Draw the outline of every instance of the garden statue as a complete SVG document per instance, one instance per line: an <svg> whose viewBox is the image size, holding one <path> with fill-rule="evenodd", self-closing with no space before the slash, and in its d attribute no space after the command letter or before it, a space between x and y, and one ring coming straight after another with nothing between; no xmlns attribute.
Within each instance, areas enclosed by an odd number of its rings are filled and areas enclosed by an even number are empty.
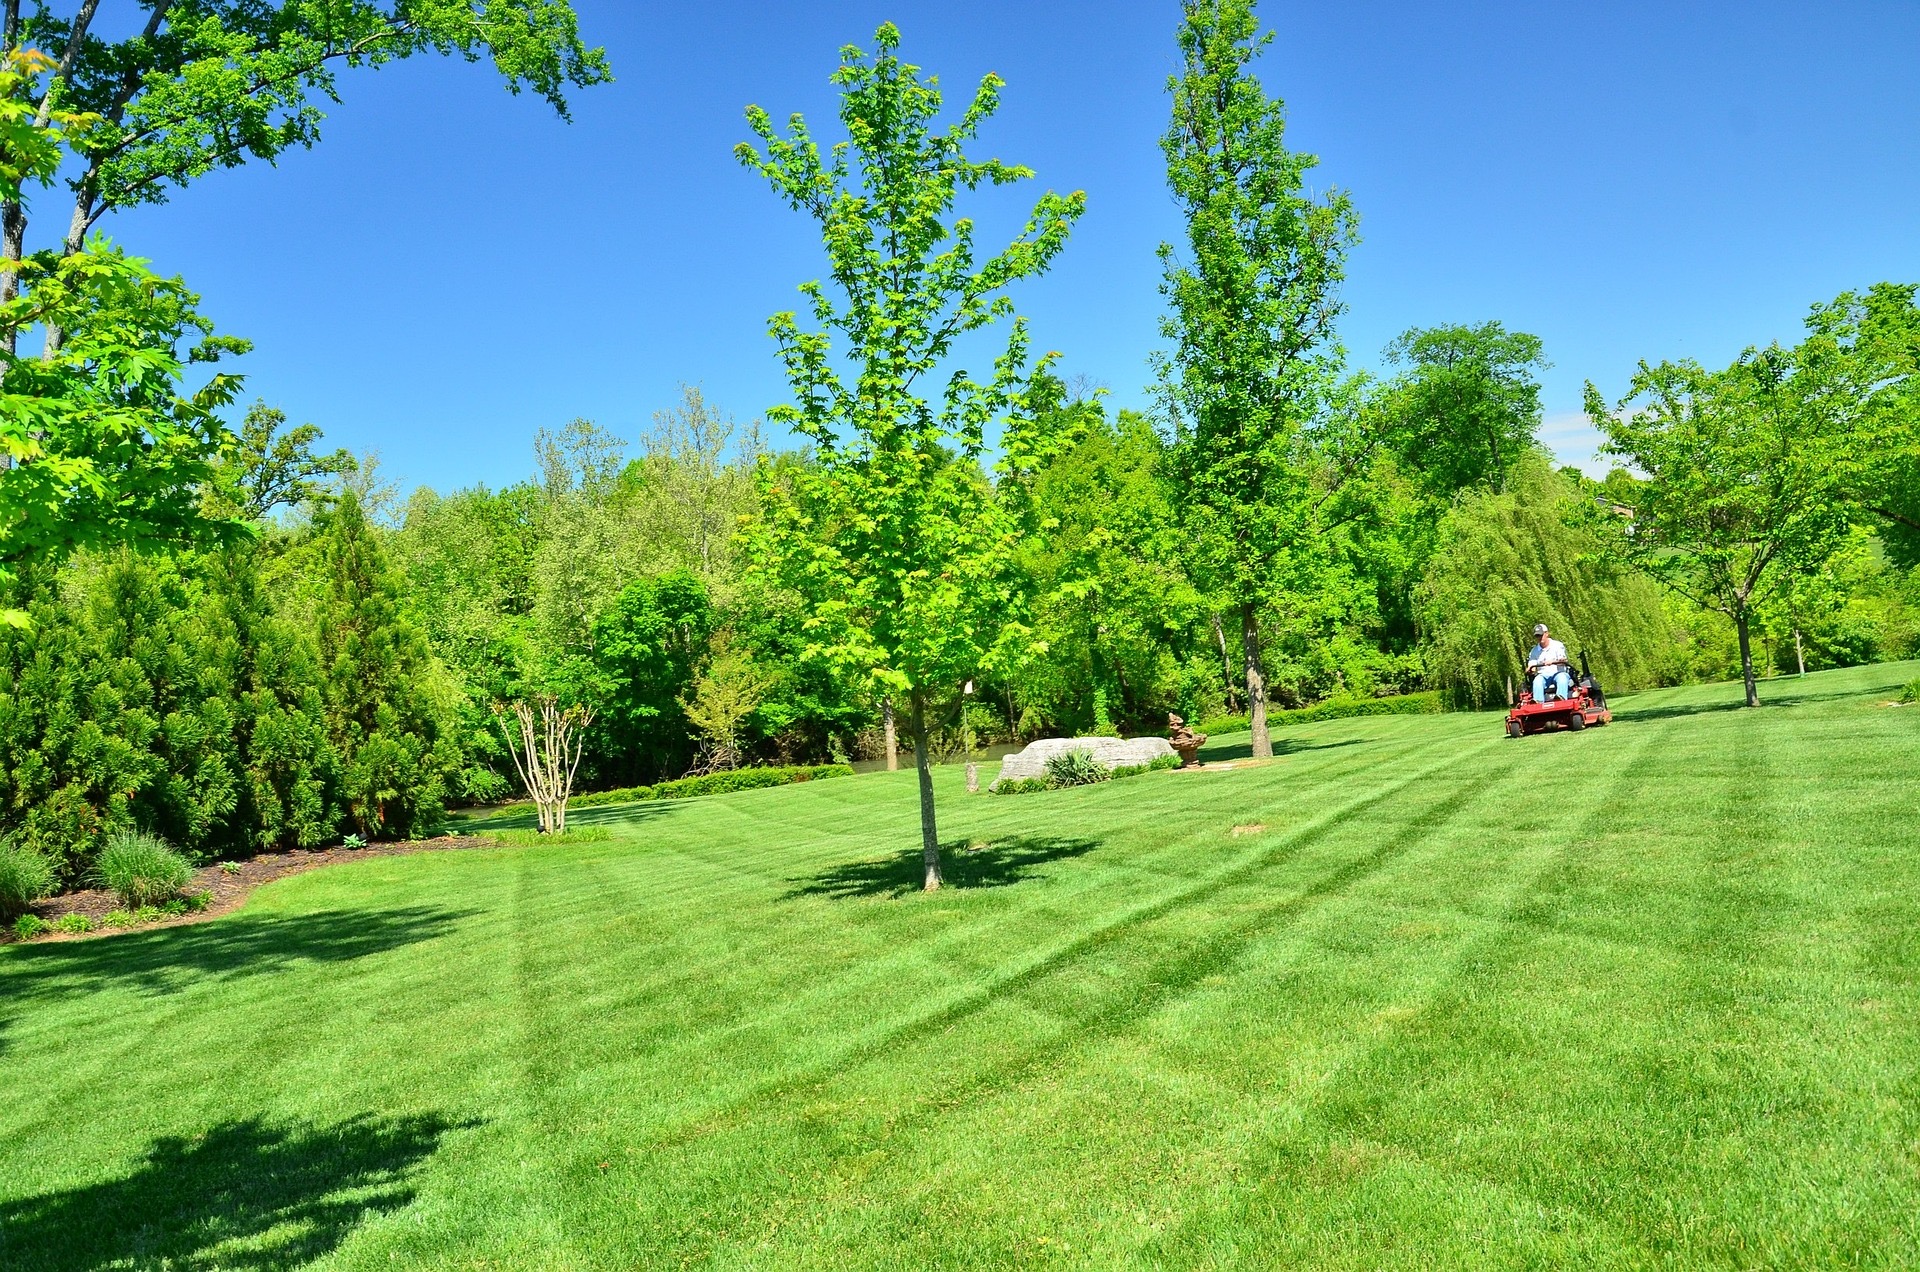
<svg viewBox="0 0 1920 1272"><path fill-rule="evenodd" d="M1195 732L1187 727L1181 715L1169 713L1169 741L1185 767L1196 763L1198 750L1207 740L1207 734Z"/></svg>

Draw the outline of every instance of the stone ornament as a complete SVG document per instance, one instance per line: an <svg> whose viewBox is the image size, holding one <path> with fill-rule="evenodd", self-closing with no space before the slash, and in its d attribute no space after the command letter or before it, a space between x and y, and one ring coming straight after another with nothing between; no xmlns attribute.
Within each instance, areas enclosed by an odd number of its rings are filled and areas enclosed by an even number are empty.
<svg viewBox="0 0 1920 1272"><path fill-rule="evenodd" d="M1197 764L1197 751L1208 739L1208 735L1191 730L1180 715L1170 713L1168 717L1170 747L1179 755L1183 767Z"/></svg>

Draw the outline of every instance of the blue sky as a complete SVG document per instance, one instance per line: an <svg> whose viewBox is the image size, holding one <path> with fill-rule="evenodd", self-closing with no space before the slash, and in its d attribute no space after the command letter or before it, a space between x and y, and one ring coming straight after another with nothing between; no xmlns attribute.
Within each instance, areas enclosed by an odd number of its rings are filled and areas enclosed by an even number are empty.
<svg viewBox="0 0 1920 1272"><path fill-rule="evenodd" d="M939 74L953 101L990 69L1010 85L981 148L1037 170L1037 188L1085 189L1090 208L1055 271L1015 293L1041 348L1061 351L1064 370L1108 385L1119 405L1143 405L1160 309L1155 244L1179 234L1158 154L1177 5L1170 2L646 3L578 0L583 30L608 50L618 82L576 94L570 126L535 99L509 97L489 67L423 60L347 77L318 149L206 179L168 204L111 217L102 228L197 288L222 329L254 339L248 391L322 427L332 444L382 452L385 471L408 486L510 482L532 471L532 433L583 415L631 438L690 381L743 420L784 398L764 321L822 269L814 233L731 157L747 102L828 122L836 48L895 20L908 58ZM1728 361L1746 344L1793 337L1810 303L1881 279L1920 280L1920 5L1907 0L1672 5L1266 3L1261 13L1278 34L1262 76L1289 103L1291 144L1322 156L1317 179L1352 191L1364 239L1351 258L1342 336L1360 367L1406 326L1495 318L1545 339L1547 438L1568 460L1586 460L1593 444L1576 417L1584 379L1617 396L1639 357ZM1000 195L983 208L983 225L1004 227L1022 208Z"/></svg>

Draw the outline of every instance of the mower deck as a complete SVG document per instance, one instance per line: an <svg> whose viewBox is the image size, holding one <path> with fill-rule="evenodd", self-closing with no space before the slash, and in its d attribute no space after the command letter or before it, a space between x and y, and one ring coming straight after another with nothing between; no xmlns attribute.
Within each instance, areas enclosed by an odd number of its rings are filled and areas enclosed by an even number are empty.
<svg viewBox="0 0 1920 1272"><path fill-rule="evenodd" d="M1574 697L1542 703L1533 701L1530 694L1523 694L1521 702L1510 710L1506 718L1506 732L1509 737L1519 737L1552 729L1581 730L1589 726L1603 726L1611 721L1611 713L1602 700L1598 700L1584 689L1576 689Z"/></svg>

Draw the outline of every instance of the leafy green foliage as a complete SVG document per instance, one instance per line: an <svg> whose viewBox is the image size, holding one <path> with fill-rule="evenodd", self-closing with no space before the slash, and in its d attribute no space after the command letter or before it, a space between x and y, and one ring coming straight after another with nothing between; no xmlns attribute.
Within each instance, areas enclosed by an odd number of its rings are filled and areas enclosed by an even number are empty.
<svg viewBox="0 0 1920 1272"><path fill-rule="evenodd" d="M1426 492L1446 500L1458 491L1478 486L1501 487L1509 470L1533 444L1540 420L1540 387L1534 373L1547 368L1538 336L1506 330L1500 322L1409 329L1386 349L1387 362L1406 369L1391 385L1380 408L1390 417L1387 425L1404 471L1415 475Z"/></svg>
<svg viewBox="0 0 1920 1272"><path fill-rule="evenodd" d="M121 831L110 835L96 865L96 878L130 907L157 906L177 898L192 877L192 868L187 859L159 837L136 831Z"/></svg>
<svg viewBox="0 0 1920 1272"><path fill-rule="evenodd" d="M1002 482L1003 498L1021 505L1029 532L1021 537L1016 558L1031 595L1027 657L1004 673L1028 732L1046 728L1072 733L1111 733L1121 727L1157 728L1183 694L1182 655L1191 649L1201 601L1181 565L1181 529L1162 472L1166 449L1146 419L1126 411L1110 422L1096 398L1049 405L1044 431L1075 439L1036 471ZM1064 394L1057 381L1038 385L1051 394Z"/></svg>
<svg viewBox="0 0 1920 1272"><path fill-rule="evenodd" d="M435 683L433 661L421 633L405 607L405 580L390 565L380 541L351 493L317 520L316 548L321 579L318 650L325 693L329 741L339 760L341 793L358 832L372 838L404 838L430 830L437 822L450 781L460 766L459 748L443 728L452 698L448 688Z"/></svg>
<svg viewBox="0 0 1920 1272"><path fill-rule="evenodd" d="M1256 755L1272 754L1266 731L1267 689L1261 654L1260 619L1262 607L1290 608L1296 598L1322 591L1331 567L1328 532L1341 507L1331 496L1357 467L1357 440L1337 400L1343 355L1333 333L1346 252L1357 236L1357 215L1344 192L1311 195L1305 181L1318 159L1285 146L1285 105L1264 91L1251 66L1272 35L1260 33L1250 0L1186 0L1178 36L1183 71L1170 81L1174 114L1162 142L1170 187L1186 221L1185 255L1161 246L1170 311L1163 328L1174 347L1160 362L1163 389L1176 424L1173 468L1195 581L1239 617Z"/></svg>
<svg viewBox="0 0 1920 1272"><path fill-rule="evenodd" d="M1428 673L1454 705L1476 709L1511 702L1510 687L1520 685L1535 624L1546 621L1576 661L1585 654L1604 689L1623 692L1660 683L1672 676L1666 653L1674 644L1657 588L1618 565L1608 552L1607 527L1588 514L1592 499L1571 478L1554 471L1542 452L1523 454L1502 490L1485 489L1463 496L1440 523L1436 548L1416 595Z"/></svg>
<svg viewBox="0 0 1920 1272"><path fill-rule="evenodd" d="M55 261L35 260L23 267L24 291L0 304L0 340L8 344L29 327L46 324L67 332L65 341L51 357L9 359L0 371L0 449L10 462L0 472L0 567L12 568L29 559L56 560L78 548L116 543L153 547L197 540L237 541L245 532L237 522L204 516L200 494L232 436L216 412L232 402L240 381L217 373L196 391L182 394L178 382L187 363L210 364L248 347L241 341L215 335L182 283L154 276L143 263L98 240L87 251Z"/></svg>
<svg viewBox="0 0 1920 1272"><path fill-rule="evenodd" d="M491 59L511 91L532 91L566 114L565 89L609 79L604 53L581 43L571 6L562 0L279 0L198 0L190 4L150 4L147 23L116 39L89 25L97 6L85 3L71 17L46 4L21 20L20 44L72 50L54 74L61 105L89 113L88 125L60 139L78 159L76 225L82 231L110 208L165 201L170 191L208 173L317 143L322 116L315 100L337 100L340 69L375 67L426 52Z"/></svg>
<svg viewBox="0 0 1920 1272"><path fill-rule="evenodd" d="M22 913L29 906L52 892L57 882L53 867L44 854L29 846L0 840L0 920L9 920Z"/></svg>
<svg viewBox="0 0 1920 1272"><path fill-rule="evenodd" d="M743 142L736 153L791 206L819 223L838 303L817 280L802 287L816 329L806 330L790 311L769 321L795 398L768 415L812 442L815 462L780 471L762 468L761 512L747 532L749 558L774 584L804 599L809 640L805 655L908 700L921 778L922 835L928 888L939 886L939 852L927 756L924 697L929 688L957 682L1004 657L1015 614L1016 586L1009 570L1017 527L994 497L980 470L989 422L1000 419L1007 466L1021 469L1047 448L1026 402L1028 337L1018 318L985 383L958 369L947 377L937 406L921 387L953 353L955 341L1013 313L1007 286L1045 271L1062 249L1085 196L1048 193L1038 200L1021 233L995 256L976 263L972 220L952 215L959 193L1026 180L1031 171L996 160L970 161L964 149L997 106L1001 81L989 74L952 127L935 131L943 95L897 55L898 31L883 24L872 57L849 46L835 75L848 142L823 152L798 114L783 137L758 106L747 113L761 146Z"/></svg>
<svg viewBox="0 0 1920 1272"><path fill-rule="evenodd" d="M1057 788L1094 784L1110 780L1112 771L1085 749L1077 749L1049 756L1045 762L1046 776L1050 785Z"/></svg>
<svg viewBox="0 0 1920 1272"><path fill-rule="evenodd" d="M1036 777L1005 779L994 782L990 788L990 793L1001 795L1012 795L1044 792L1056 788L1047 776L1034 776Z"/></svg>
<svg viewBox="0 0 1920 1272"><path fill-rule="evenodd" d="M1640 367L1627 394L1612 408L1590 383L1586 391L1587 413L1608 438L1605 449L1644 479L1620 486L1630 517L1617 541L1622 556L1694 603L1725 615L1736 627L1749 706L1759 704L1749 630L1756 607L1794 576L1816 571L1846 544L1849 530L1882 479L1881 442L1887 433L1887 367L1871 337L1873 313L1847 294L1809 316L1807 338L1792 348L1749 349L1725 370L1711 372L1691 361Z"/></svg>
<svg viewBox="0 0 1920 1272"><path fill-rule="evenodd" d="M28 940L53 929L53 925L39 916L32 914L21 914L13 921L10 930L16 940Z"/></svg>
<svg viewBox="0 0 1920 1272"><path fill-rule="evenodd" d="M1905 703L1920 703L1920 677L1908 682L1902 688L1898 700Z"/></svg>

